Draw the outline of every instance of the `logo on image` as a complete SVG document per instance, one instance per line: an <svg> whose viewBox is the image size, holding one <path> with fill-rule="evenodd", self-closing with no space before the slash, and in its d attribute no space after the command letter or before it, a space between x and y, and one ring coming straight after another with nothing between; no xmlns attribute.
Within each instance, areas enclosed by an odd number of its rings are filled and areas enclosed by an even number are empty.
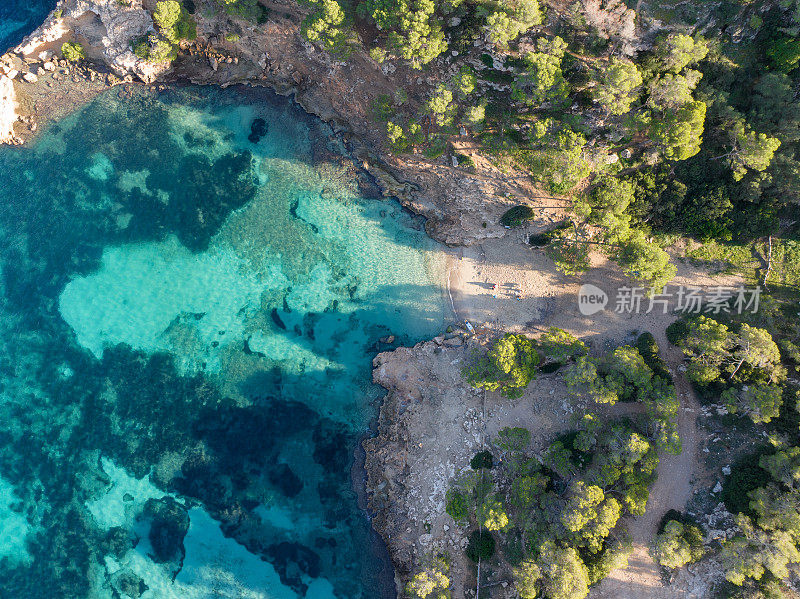
<svg viewBox="0 0 800 599"><path fill-rule="evenodd" d="M578 294L578 305L580 313L585 316L590 316L604 309L608 302L608 295L601 289L591 284L585 284L580 287Z"/></svg>

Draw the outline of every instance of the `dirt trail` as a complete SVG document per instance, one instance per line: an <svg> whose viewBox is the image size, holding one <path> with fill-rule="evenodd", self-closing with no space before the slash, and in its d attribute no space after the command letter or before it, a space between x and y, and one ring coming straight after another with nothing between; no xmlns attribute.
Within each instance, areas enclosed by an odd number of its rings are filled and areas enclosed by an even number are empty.
<svg viewBox="0 0 800 599"><path fill-rule="evenodd" d="M677 425L682 444L682 451L680 455L661 454L657 471L658 477L651 490L645 514L630 521L628 525L634 547L628 566L613 572L590 592L590 599L674 599L690 597L684 588L662 585L659 568L650 555L648 549L656 533L662 517L670 508L683 511L692 494L692 483L696 472L699 447L699 434L696 422L699 410L699 403L690 383L678 368L684 359L681 351L668 343L663 331L651 331L662 349L662 356L672 372L680 405Z"/></svg>
<svg viewBox="0 0 800 599"><path fill-rule="evenodd" d="M542 252L535 251L521 241L529 232L514 230L501 239L487 240L480 245L454 250L449 265L449 289L454 310L459 318L469 320L478 332L516 330L531 333L553 326L563 328L605 350L629 339L632 332L651 331L661 349L662 356L673 374L680 406L677 423L683 451L678 455L662 454L657 472L658 477L651 491L645 515L639 518L630 518L628 524L634 546L628 567L618 570L591 591L591 599L667 599L692 596L681 584L663 585L659 569L648 552L662 517L669 509L684 510L692 494L692 483L699 470L698 458L701 444L701 432L697 428L699 403L689 382L679 368L683 362L683 353L667 341L665 329L676 317L671 313L615 314L612 303L605 311L590 318L577 314L576 294L581 283L592 283L609 292L614 288L629 283L614 266L600 258L593 261L593 268L579 280L560 275ZM686 263L679 263L679 272L674 284L731 284L731 281L712 276Z"/></svg>

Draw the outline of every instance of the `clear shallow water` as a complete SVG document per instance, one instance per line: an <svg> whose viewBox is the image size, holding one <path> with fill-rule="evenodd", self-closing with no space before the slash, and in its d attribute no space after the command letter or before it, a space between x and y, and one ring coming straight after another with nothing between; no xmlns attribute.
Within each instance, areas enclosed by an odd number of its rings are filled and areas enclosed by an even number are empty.
<svg viewBox="0 0 800 599"><path fill-rule="evenodd" d="M17 45L27 35L40 25L51 10L55 8L58 0L1 0L0 5L0 55L8 49Z"/></svg>
<svg viewBox="0 0 800 599"><path fill-rule="evenodd" d="M32 149L0 149L0 547L0 597L130 597L377 598L393 595L391 577L351 486L352 453L374 414L381 391L370 383L370 359L387 334L406 344L440 332L447 315L440 286L444 268L440 251L422 232L421 223L392 202L378 199L371 181L354 168L329 130L280 98L250 92L189 88L162 92L114 90L47 131ZM246 139L255 117L266 120L269 131L257 145Z"/></svg>

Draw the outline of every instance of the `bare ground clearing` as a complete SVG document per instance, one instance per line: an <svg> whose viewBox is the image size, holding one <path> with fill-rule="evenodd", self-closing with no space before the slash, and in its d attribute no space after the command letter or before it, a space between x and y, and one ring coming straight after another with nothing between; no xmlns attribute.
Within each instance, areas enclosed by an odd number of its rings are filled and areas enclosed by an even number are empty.
<svg viewBox="0 0 800 599"><path fill-rule="evenodd" d="M637 333L652 332L674 377L681 405L677 422L684 449L679 456L662 455L646 514L627 522L635 545L629 564L592 590L590 598L650 599L706 596L708 576L683 572L666 587L648 549L662 516L669 509L683 510L692 494L692 483L700 468L698 453L704 439L697 427L698 401L680 368L684 356L667 342L664 329L676 318L670 309L665 315L660 306L648 313L645 299L640 313L615 313L614 295L617 288L631 283L613 263L595 255L592 269L583 277L567 277L559 273L547 256L524 243L526 237L558 220L549 210L547 216L497 239L485 239L479 244L451 251L447 285L457 318L470 321L479 333L462 345L460 338L437 340L377 356L374 380L390 390L382 411L380 436L368 442L369 489L379 488L372 505L378 512L376 527L387 539L402 577L412 566L413 558L436 549L447 549L453 558L452 579L455 598L470 596L475 574L463 554L464 531L444 512L446 484L466 468L473 454L503 426L524 426L534 432L533 451L541 448L557 433L570 427L570 416L575 409L559 373L534 380L522 399L510 401L494 393L477 393L462 382L461 369L470 352L485 340L509 330L534 334L556 325L589 342L595 354L634 340ZM611 297L605 310L588 318L578 311L577 291L586 282L604 289ZM688 263L680 263L675 285L735 285L739 282L729 277L713 277ZM492 597L514 596L510 586L498 579ZM621 415L633 407L619 405L613 411Z"/></svg>

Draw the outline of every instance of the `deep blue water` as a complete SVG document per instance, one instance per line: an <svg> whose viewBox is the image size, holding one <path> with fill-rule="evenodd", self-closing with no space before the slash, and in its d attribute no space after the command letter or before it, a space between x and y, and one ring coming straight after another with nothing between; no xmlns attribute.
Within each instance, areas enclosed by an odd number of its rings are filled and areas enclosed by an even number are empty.
<svg viewBox="0 0 800 599"><path fill-rule="evenodd" d="M403 345L440 333L447 315L441 287L443 263L440 249L424 234L422 223L379 195L372 181L353 164L332 132L281 97L254 91L185 87L158 93L132 86L110 90L84 109L52 126L31 148L0 148L0 459L0 598L262 599L380 599L394 594L391 572L353 489L354 452L383 392L371 383L371 359L390 333ZM255 119L262 118L267 131L257 143L247 139Z"/></svg>
<svg viewBox="0 0 800 599"><path fill-rule="evenodd" d="M57 5L57 0L0 0L0 54L15 46L27 35L39 26L52 9Z"/></svg>

